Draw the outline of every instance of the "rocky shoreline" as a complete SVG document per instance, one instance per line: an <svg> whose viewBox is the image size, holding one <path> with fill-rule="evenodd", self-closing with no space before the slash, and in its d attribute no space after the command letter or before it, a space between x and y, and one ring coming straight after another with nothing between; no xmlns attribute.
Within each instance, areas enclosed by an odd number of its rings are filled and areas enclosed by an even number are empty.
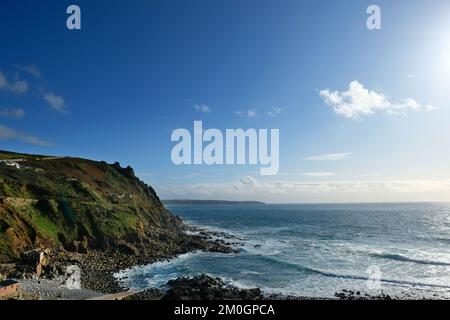
<svg viewBox="0 0 450 320"><path fill-rule="evenodd" d="M265 298L260 289L259 288L241 289L228 285L221 279L202 274L202 275L191 278L182 277L169 281L165 287L161 289L157 288L152 288L138 293L126 299L129 300L261 300Z"/></svg>
<svg viewBox="0 0 450 320"><path fill-rule="evenodd" d="M45 264L39 267L39 275L36 274L37 261L23 258L7 264L0 264L0 276L21 280L36 280L35 287L40 285L39 279L50 281L63 282L68 278L67 267L76 266L80 268L81 275L80 280L81 289L106 294L113 294L128 290L117 279L114 274L122 270L132 267L151 264L157 262L171 260L183 254L198 251L225 253L233 253L237 251L232 246L237 244L222 239L218 233L183 225L183 230L173 233L167 234L166 242L161 241L153 243L128 243L117 249L109 248L102 250L93 249L72 251L61 248L46 249ZM32 256L39 256L40 251L36 251Z"/></svg>
<svg viewBox="0 0 450 320"><path fill-rule="evenodd" d="M180 233L174 250L150 250L133 254L128 253L118 250L90 250L86 253L74 252L63 250L55 251L47 257L48 261L42 271L41 277L37 278L33 273L33 268L26 264L10 264L8 277L21 279L23 293L18 299L60 299L81 300L101 297L102 295L119 293L129 290L115 277L116 273L128 268L174 259L183 254L196 251L204 251L226 253L236 253L236 248L239 244L239 239L224 233L186 225L184 232ZM324 298L296 296L277 294L266 294L259 288L239 288L227 283L223 279L203 274L191 278L181 277L171 280L164 286L160 288L150 288L136 293L125 298L127 300L376 300L407 299L407 297L392 297L383 293L375 295L345 289L335 293L334 297ZM79 267L81 272L81 288L67 288L63 282L67 279L66 268L74 265ZM5 273L5 264L0 272Z"/></svg>
<svg viewBox="0 0 450 320"><path fill-rule="evenodd" d="M106 294L120 293L127 290L113 274L131 267L143 265L174 259L182 254L197 251L228 253L236 252L232 245L237 243L231 243L219 238L219 234L202 229L186 226L184 231L177 234L176 238L172 236L166 247L156 247L149 243L148 249L131 252L110 249L104 250L89 250L85 252L68 251L63 249L53 249L46 259L40 278L46 281L62 282L67 277L66 270L68 266L78 266L81 271L81 288L90 292L96 292ZM40 286L43 282L39 281L35 271L35 263L23 260L19 260L13 263L0 265L0 273L9 278L28 280L28 288ZM40 292L35 287L31 292ZM139 247L146 247L143 243Z"/></svg>
<svg viewBox="0 0 450 320"><path fill-rule="evenodd" d="M215 239L215 234L202 229L196 229L192 227L187 227L191 232L195 232L196 234L183 233L179 235L176 248L172 251L159 251L151 250L134 255L125 254L119 251L91 251L86 254L74 253L67 253L58 256L57 263L65 265L72 264L78 265L81 269L81 284L84 289L98 291L104 293L117 293L128 289L123 286L113 274L125 269L137 266L151 264L157 262L171 260L177 258L179 255L196 251L203 251L225 253L231 253L236 252L231 245L233 244L220 239Z"/></svg>
<svg viewBox="0 0 450 320"><path fill-rule="evenodd" d="M393 298L383 293L376 295L371 295L367 293L360 293L359 291L343 290L340 292L336 292L334 297L324 298L296 296L277 294L266 294L259 288L248 288L244 289L228 284L220 278L203 274L192 278L182 277L170 281L162 288L151 288L137 293L131 296L126 298L126 300L337 300L391 300Z"/></svg>

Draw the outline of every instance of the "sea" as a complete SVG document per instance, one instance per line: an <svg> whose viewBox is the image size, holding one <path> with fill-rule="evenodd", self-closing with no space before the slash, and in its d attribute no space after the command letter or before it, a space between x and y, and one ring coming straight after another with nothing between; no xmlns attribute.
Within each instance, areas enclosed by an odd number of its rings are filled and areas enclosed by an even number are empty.
<svg viewBox="0 0 450 320"><path fill-rule="evenodd" d="M233 243L238 252L233 254L198 252L182 255L176 259L143 266L137 266L117 273L116 277L127 287L137 290L165 285L169 279L206 274L224 279L228 284L244 288L260 287L267 294L289 295L322 298L331 298L343 290L360 291L361 295L367 294L374 295L382 293L398 298L440 298L450 298L450 203L378 203L374 204L274 204L230 205L173 205L168 207L172 212L182 217L187 224L223 233L219 234L225 241Z"/></svg>

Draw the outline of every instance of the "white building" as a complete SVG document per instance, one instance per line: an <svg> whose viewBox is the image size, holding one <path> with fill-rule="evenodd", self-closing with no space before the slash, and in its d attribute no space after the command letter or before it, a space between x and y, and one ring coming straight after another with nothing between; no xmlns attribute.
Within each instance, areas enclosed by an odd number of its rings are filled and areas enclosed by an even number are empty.
<svg viewBox="0 0 450 320"><path fill-rule="evenodd" d="M1 163L5 163L4 164L11 167L15 167L16 169L20 169L20 164L14 161L6 160L7 161L2 160Z"/></svg>

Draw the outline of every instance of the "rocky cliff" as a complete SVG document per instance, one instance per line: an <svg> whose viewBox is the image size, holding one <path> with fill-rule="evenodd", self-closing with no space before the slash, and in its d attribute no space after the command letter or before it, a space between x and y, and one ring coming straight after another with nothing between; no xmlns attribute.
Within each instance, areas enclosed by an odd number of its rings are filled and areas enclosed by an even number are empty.
<svg viewBox="0 0 450 320"><path fill-rule="evenodd" d="M166 210L154 190L138 179L130 167L123 168L117 163L111 164L83 159L66 157L62 158L20 154L0 151L0 263L18 258L26 250L40 248L49 248L86 253L93 249L102 250L112 249L130 255L135 255L152 250L156 255L176 252L182 242L191 241L183 237L181 220Z"/></svg>

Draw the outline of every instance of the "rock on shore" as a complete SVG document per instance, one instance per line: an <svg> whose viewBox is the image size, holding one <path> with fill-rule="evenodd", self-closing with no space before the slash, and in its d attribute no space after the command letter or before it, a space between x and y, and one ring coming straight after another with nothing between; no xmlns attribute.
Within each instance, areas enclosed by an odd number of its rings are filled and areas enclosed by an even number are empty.
<svg viewBox="0 0 450 320"><path fill-rule="evenodd" d="M128 298L131 300L153 300L157 299L166 300L256 300L264 298L259 288L245 289L239 289L235 287L227 285L222 279L213 277L204 274L191 278L181 277L177 279L169 281L166 286L167 290L161 289L149 289L136 294Z"/></svg>

